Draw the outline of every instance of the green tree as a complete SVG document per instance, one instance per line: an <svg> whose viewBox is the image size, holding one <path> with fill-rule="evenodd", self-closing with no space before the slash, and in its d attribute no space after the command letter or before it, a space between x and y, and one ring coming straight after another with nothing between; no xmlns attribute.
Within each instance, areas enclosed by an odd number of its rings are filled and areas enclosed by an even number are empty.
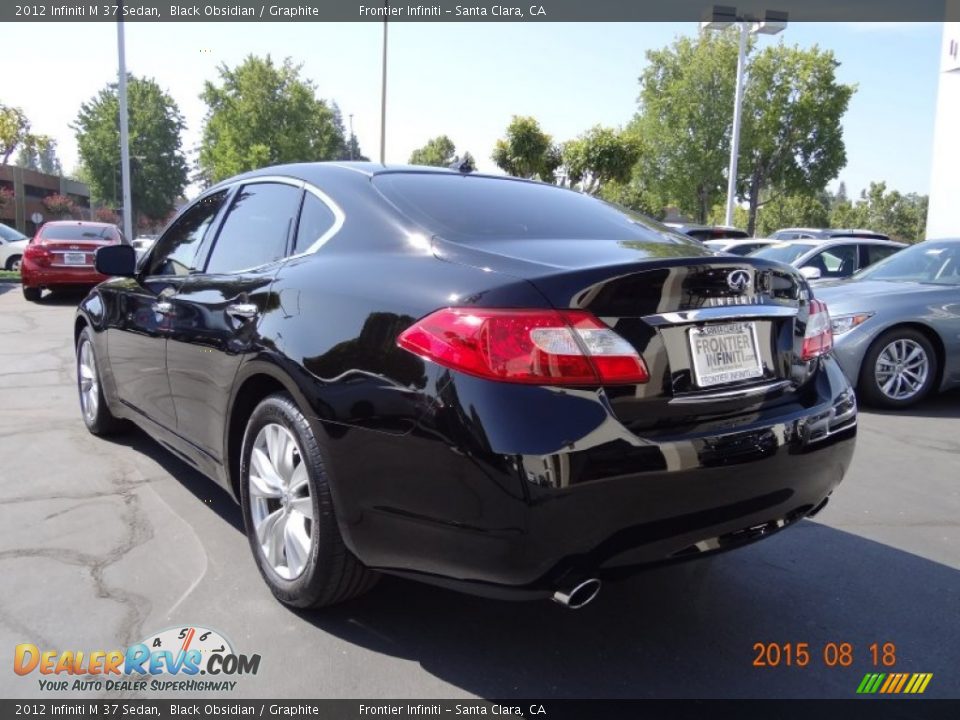
<svg viewBox="0 0 960 720"><path fill-rule="evenodd" d="M165 217L173 208L188 182L188 166L182 150L181 134L185 127L183 116L173 98L161 89L155 80L129 75L127 86L131 190L134 222L142 215L155 220ZM98 200L111 200L116 207L121 189L121 159L119 143L119 103L116 83L110 83L82 106L73 125L84 179L90 184L93 197Z"/></svg>
<svg viewBox="0 0 960 720"><path fill-rule="evenodd" d="M779 195L773 200L763 205L759 210L756 217L754 232L757 237L768 237L776 230L787 227L830 227L830 208L819 195L804 195ZM737 227L746 227L749 222L748 209L739 206L735 208L734 223ZM710 223L723 224L725 217L725 207L717 204L709 218Z"/></svg>
<svg viewBox="0 0 960 720"><path fill-rule="evenodd" d="M28 143L35 137L30 133L31 123L21 109L0 104L0 156L2 156L2 164L7 165L12 154L19 147Z"/></svg>
<svg viewBox="0 0 960 720"><path fill-rule="evenodd" d="M912 193L902 194L895 190L887 191L885 182L871 182L869 188L861 192L860 197L856 203L845 201L838 202L832 210L830 218L830 226L844 228L865 228L885 233L898 240L912 243L924 240L929 196Z"/></svg>
<svg viewBox="0 0 960 720"><path fill-rule="evenodd" d="M446 135L440 135L428 141L424 146L417 149L412 152L409 159L410 164L444 167L448 166L455 160L455 146L452 140Z"/></svg>
<svg viewBox="0 0 960 720"><path fill-rule="evenodd" d="M280 65L276 65L269 55L263 58L250 55L236 68L219 65L219 83L206 82L201 97L208 107L203 128L198 161L201 177L208 182L214 182L233 175L272 164L340 159L348 155L349 148L345 139L342 120L336 107L318 97L314 83L300 76L302 65L295 64L288 58Z"/></svg>
<svg viewBox="0 0 960 720"><path fill-rule="evenodd" d="M597 194L605 184L610 182L627 183L630 179L632 170L639 157L640 150L639 145L630 133L602 127L598 125L586 132L576 139L565 143L562 148L563 165L567 174L567 180L571 187L579 186L582 191L591 194Z"/></svg>
<svg viewBox="0 0 960 720"><path fill-rule="evenodd" d="M750 61L748 81L745 88L741 151L738 169L738 189L748 205L747 231L754 234L759 207L782 195L810 195L821 191L846 163L841 121L856 87L837 83L835 71L838 64L832 52L815 48L805 49L780 44L762 50Z"/></svg>
<svg viewBox="0 0 960 720"><path fill-rule="evenodd" d="M45 135L31 135L21 146L14 163L18 166L52 175L62 175L62 167L56 152L56 141Z"/></svg>
<svg viewBox="0 0 960 720"><path fill-rule="evenodd" d="M640 77L639 113L632 124L633 128L644 140L644 152L648 185L658 189L654 192L700 222L706 221L708 213L725 191L725 173L728 163L738 45L736 33L702 33L695 37L682 37L666 48L647 52L647 65Z"/></svg>
<svg viewBox="0 0 960 720"><path fill-rule="evenodd" d="M491 157L497 166L512 176L527 178L537 178L545 182L554 182L556 170L562 162L560 151L553 143L552 137L542 131L537 121L532 117L514 116L506 131L506 137L497 140Z"/></svg>

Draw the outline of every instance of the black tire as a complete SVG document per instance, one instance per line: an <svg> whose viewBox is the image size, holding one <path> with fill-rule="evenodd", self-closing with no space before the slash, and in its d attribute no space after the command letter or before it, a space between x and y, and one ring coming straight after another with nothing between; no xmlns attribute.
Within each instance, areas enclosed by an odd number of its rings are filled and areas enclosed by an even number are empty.
<svg viewBox="0 0 960 720"><path fill-rule="evenodd" d="M42 290L39 288L32 287L28 287L24 285L22 288L23 295L26 300L30 302L39 302L41 298Z"/></svg>
<svg viewBox="0 0 960 720"><path fill-rule="evenodd" d="M126 422L114 416L110 410L107 404L99 371L99 361L96 355L95 345L92 340L92 333L89 327L84 327L78 338L75 350L77 373L77 385L81 411L81 416L88 430L94 435L103 436L117 434L127 429ZM89 351L93 359L92 375L95 382L90 386L91 377L82 375L81 360L85 345L89 347ZM96 395L95 409L88 405L89 400L85 400L85 393L87 389ZM87 412L89 406L92 412Z"/></svg>
<svg viewBox="0 0 960 720"><path fill-rule="evenodd" d="M866 404L881 408L892 409L902 409L918 403L932 392L936 384L939 370L939 361L933 344L923 332L910 328L892 328L875 339L865 355L858 380L858 389L861 400ZM892 397L885 392L878 381L876 375L877 362L884 350L896 342L901 340L912 344L923 352L928 365L925 377L919 388L907 397L900 398Z"/></svg>
<svg viewBox="0 0 960 720"><path fill-rule="evenodd" d="M378 575L365 567L346 547L339 530L330 490L330 482L324 463L321 448L309 424L291 397L285 393L276 393L265 398L254 410L247 423L241 450L240 477L241 500L245 527L253 555L263 578L275 597L284 604L299 608L318 608L346 601L367 591L377 582ZM269 561L258 539L254 524L250 483L251 457L257 437L266 425L279 425L293 436L297 446L292 465L305 464L313 517L309 521L310 548L302 572L291 579L281 576ZM284 546L283 556L288 556ZM283 501L285 508L288 497Z"/></svg>
<svg viewBox="0 0 960 720"><path fill-rule="evenodd" d="M13 255L8 258L6 262L5 269L9 271L13 271L17 262L21 260L21 255Z"/></svg>

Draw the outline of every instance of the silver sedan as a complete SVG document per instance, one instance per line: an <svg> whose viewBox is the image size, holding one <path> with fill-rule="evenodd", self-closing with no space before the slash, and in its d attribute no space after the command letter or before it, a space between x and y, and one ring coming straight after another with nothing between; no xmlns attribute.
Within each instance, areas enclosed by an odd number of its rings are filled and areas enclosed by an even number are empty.
<svg viewBox="0 0 960 720"><path fill-rule="evenodd" d="M834 354L863 401L880 407L901 408L914 404L932 392L960 386L960 239L923 242L908 248L843 281L814 284L816 298L826 301L832 319L834 338Z"/></svg>

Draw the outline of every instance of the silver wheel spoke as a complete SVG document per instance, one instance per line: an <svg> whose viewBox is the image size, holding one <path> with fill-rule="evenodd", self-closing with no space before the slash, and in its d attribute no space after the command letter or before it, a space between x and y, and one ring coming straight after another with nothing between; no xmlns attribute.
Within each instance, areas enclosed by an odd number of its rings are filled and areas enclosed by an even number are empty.
<svg viewBox="0 0 960 720"><path fill-rule="evenodd" d="M296 498L290 503L291 511L298 513L305 518L312 520L313 518L313 506L311 497L307 496L307 497Z"/></svg>
<svg viewBox="0 0 960 720"><path fill-rule="evenodd" d="M284 528L284 544L287 567L292 578L298 576L306 564L311 546L311 540L305 529L304 522L296 520L291 516Z"/></svg>
<svg viewBox="0 0 960 720"><path fill-rule="evenodd" d="M878 355L875 367L875 380L878 387L888 397L895 400L907 400L920 392L927 380L930 367L929 356L921 344L909 339L898 339L887 345Z"/></svg>
<svg viewBox="0 0 960 720"><path fill-rule="evenodd" d="M270 462L269 458L259 449L254 446L251 456L250 487L251 493L264 498L281 498L283 491L283 483Z"/></svg>

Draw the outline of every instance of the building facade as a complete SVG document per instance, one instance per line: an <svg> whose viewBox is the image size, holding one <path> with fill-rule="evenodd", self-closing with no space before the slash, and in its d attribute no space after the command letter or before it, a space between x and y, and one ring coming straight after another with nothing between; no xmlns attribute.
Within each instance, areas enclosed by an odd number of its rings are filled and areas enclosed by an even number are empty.
<svg viewBox="0 0 960 720"><path fill-rule="evenodd" d="M926 234L926 238L960 237L960 210L957 205L960 198L960 22L944 22L943 35L934 132L929 207ZM948 15L955 17L960 13L960 0L948 3Z"/></svg>
<svg viewBox="0 0 960 720"><path fill-rule="evenodd" d="M30 237L45 220L53 219L43 203L44 199L52 195L59 194L69 197L76 206L75 219L91 219L91 203L89 187L85 184L65 178L10 165L0 165L0 187L12 193L12 197L0 209L0 222L15 228Z"/></svg>

